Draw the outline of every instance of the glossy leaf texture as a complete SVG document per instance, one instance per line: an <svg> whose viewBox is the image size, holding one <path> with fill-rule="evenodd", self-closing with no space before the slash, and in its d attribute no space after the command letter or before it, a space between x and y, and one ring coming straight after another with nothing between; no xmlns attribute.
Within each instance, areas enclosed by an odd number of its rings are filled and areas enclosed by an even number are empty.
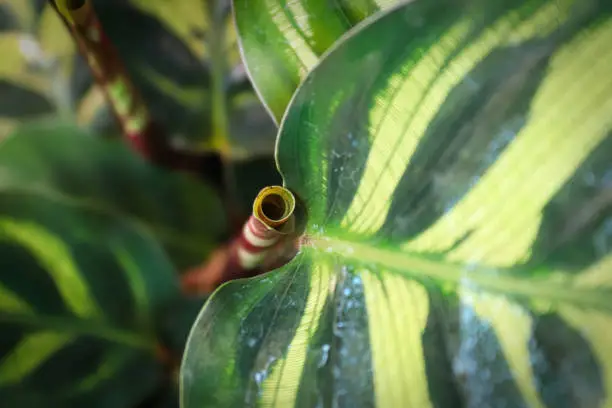
<svg viewBox="0 0 612 408"><path fill-rule="evenodd" d="M0 399L5 407L107 407L126 408L135 406L166 381L156 320L161 312L180 295L174 269L162 249L148 232L132 222L63 198L34 191L23 191L3 186L0 190L0 380Z"/></svg>
<svg viewBox="0 0 612 408"><path fill-rule="evenodd" d="M275 121L280 122L294 92L310 70L314 68L323 54L346 32L364 19L390 7L399 0L340 0L336 1L320 0L233 0L236 24L239 34L244 59L254 85Z"/></svg>
<svg viewBox="0 0 612 408"><path fill-rule="evenodd" d="M173 173L154 167L132 153L121 141L101 139L72 125L50 122L42 122L22 126L0 144L0 190L7 189L37 193L49 197L58 197L93 207L114 215L130 218L154 235L165 248L179 270L198 264L206 258L209 252L216 247L226 232L223 206L216 191L192 177Z"/></svg>
<svg viewBox="0 0 612 408"><path fill-rule="evenodd" d="M228 283L212 296L192 329L182 367L182 408L255 406L262 407L609 407L612 403L612 353L609 345L612 323L612 53L612 8L609 2L594 0L557 0L485 1L419 0L399 6L354 32L328 54L297 91L281 128L276 157L286 185L301 199L308 217L299 255L285 267L255 279Z"/></svg>

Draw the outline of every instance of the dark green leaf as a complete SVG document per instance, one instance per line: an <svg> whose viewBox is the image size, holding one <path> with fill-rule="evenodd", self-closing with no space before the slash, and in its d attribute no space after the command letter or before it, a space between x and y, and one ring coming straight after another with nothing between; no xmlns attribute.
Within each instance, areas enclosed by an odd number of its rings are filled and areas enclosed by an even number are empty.
<svg viewBox="0 0 612 408"><path fill-rule="evenodd" d="M194 150L217 150L230 159L242 159L260 155L269 155L273 152L276 128L255 96L241 64L228 1L104 0L92 0L96 12L137 88L142 95L155 121L163 126L173 141ZM49 100L52 107L63 117L90 128L97 133L117 135L119 130L102 93L95 84L89 68L79 53L68 31L48 1L11 0L1 9L15 16L12 31L0 35L0 53L6 57L0 64L0 78ZM7 123L0 130L4 135L17 121L6 121L16 111L23 117L31 107L19 101L7 112L0 110L0 119Z"/></svg>
<svg viewBox="0 0 612 408"><path fill-rule="evenodd" d="M21 192L4 185L0 188L0 328L2 335L0 342L0 399L6 407L130 407L142 400L163 380L163 366L157 358L159 340L155 332L155 321L159 313L178 296L178 287L173 267L161 249L147 232L134 224L86 207L69 203L61 197L30 191Z"/></svg>
<svg viewBox="0 0 612 408"><path fill-rule="evenodd" d="M47 98L37 93L8 82L0 80L0 112L6 117L22 119L30 118L47 114L54 112L54 108Z"/></svg>
<svg viewBox="0 0 612 408"><path fill-rule="evenodd" d="M401 5L349 34L309 75L295 94L282 125L277 147L277 161L285 183L306 207L306 232L299 255L287 266L257 279L227 284L212 296L192 330L183 364L182 397L183 408L200 406L333 407L607 407L612 402L612 356L609 344L612 310L612 64L612 3L596 0L466 0L419 0Z"/></svg>
<svg viewBox="0 0 612 408"><path fill-rule="evenodd" d="M202 262L225 232L224 212L219 198L212 189L188 176L172 174L164 170L155 168L136 156L120 141L108 141L99 139L70 125L44 123L24 126L0 145L0 188L10 188L37 192L51 196L62 196L111 213L132 218L145 226L162 242L180 269Z"/></svg>
<svg viewBox="0 0 612 408"><path fill-rule="evenodd" d="M131 77L144 98L150 110L151 115L171 133L175 132L189 136L200 137L203 130L209 128L211 108L209 98L209 89L210 82L208 68L192 53L190 49L154 16L143 12L127 2L107 1L93 2L97 14L106 32L117 49Z"/></svg>
<svg viewBox="0 0 612 408"><path fill-rule="evenodd" d="M16 125L33 118L38 119L51 113L65 119L78 120L82 123L87 121L87 112L92 110L92 105L104 105L104 99L87 98L73 100L73 93L69 79L72 72L72 59L78 54L72 38L47 1L41 2L37 0L5 0L1 5L1 10L6 10L13 18L10 29L5 31L0 30L0 80L4 88L0 103L0 132L0 138L6 136Z"/></svg>
<svg viewBox="0 0 612 408"><path fill-rule="evenodd" d="M241 74L240 60L228 2L224 0L206 1L196 0L176 2L161 0L136 0L131 2L95 0L93 4L107 33L117 48L133 80L144 97L153 117L167 129L170 136L194 149L209 149L218 150L229 157L239 159L263 153L270 156L274 148L275 127L254 95L251 87ZM236 82L247 85L246 89L235 86Z"/></svg>
<svg viewBox="0 0 612 408"><path fill-rule="evenodd" d="M19 24L13 12L8 4L0 3L0 32L13 30L18 28Z"/></svg>

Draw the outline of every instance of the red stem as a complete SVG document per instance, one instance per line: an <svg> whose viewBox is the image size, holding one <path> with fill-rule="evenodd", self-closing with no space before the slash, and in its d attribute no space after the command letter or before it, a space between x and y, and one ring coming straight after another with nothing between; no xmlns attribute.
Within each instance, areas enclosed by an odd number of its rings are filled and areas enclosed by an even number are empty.
<svg viewBox="0 0 612 408"><path fill-rule="evenodd" d="M205 265L189 270L182 278L182 286L185 293L198 294L211 293L219 286L227 281L254 276L281 266L290 260L295 254L297 250L296 234L287 234L281 233L277 230L268 228L259 220L255 216L251 215L238 236L233 239L227 246L216 251L210 258Z"/></svg>
<svg viewBox="0 0 612 408"><path fill-rule="evenodd" d="M219 188L222 184L220 174L222 170L222 164L215 153L192 153L173 148L169 143L169 139L160 125L153 120L144 101L131 80L115 48L104 31L96 14L90 0L49 0L59 15L66 24L93 73L96 83L100 86L120 125L124 136L132 148L144 157L156 164L175 169L193 172L201 175L205 172L214 172L214 183ZM211 173L205 174L209 178Z"/></svg>

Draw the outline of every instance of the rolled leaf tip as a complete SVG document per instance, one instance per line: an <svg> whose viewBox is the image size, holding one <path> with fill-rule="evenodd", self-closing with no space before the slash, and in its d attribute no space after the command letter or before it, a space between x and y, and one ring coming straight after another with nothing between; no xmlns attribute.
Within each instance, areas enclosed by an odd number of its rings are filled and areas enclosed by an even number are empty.
<svg viewBox="0 0 612 408"><path fill-rule="evenodd" d="M295 207L295 196L287 189L280 186L271 186L261 190L254 201L252 215L244 226L237 250L239 264L246 269L252 269L260 265L265 259L271 249L280 241L282 237L292 233L295 225L294 215Z"/></svg>
<svg viewBox="0 0 612 408"><path fill-rule="evenodd" d="M252 215L268 227L284 232L290 231L281 231L293 224L293 214L295 210L295 196L287 189L280 186L270 186L261 190L254 201Z"/></svg>
<svg viewBox="0 0 612 408"><path fill-rule="evenodd" d="M290 190L280 186L270 186L261 190L254 201L252 214L243 226L241 233L230 242L225 249L220 251L210 259L203 268L195 268L183 276L182 282L184 291L190 293L209 293L225 282L234 279L252 276L256 273L270 270L272 266L279 267L294 256L295 221L296 199Z"/></svg>

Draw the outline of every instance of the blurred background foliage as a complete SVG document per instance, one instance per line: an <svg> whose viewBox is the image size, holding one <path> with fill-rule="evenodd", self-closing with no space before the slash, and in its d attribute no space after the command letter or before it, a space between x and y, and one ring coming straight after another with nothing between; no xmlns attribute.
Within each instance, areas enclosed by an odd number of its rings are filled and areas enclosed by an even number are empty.
<svg viewBox="0 0 612 408"><path fill-rule="evenodd" d="M163 127L172 145L190 152L208 152L219 157L224 165L224 187L220 190L203 180L212 175L179 174L151 165L131 151L122 141L118 125L67 28L47 0L0 0L0 297L0 405L11 407L177 407L176 378L185 338L205 298L184 298L179 289L179 274L190 267L204 263L211 251L235 233L235 227L249 214L252 200L262 186L280 183L273 158L276 126L253 91L241 61L228 0L92 0L96 13L156 121ZM226 214L233 205L239 213Z"/></svg>
<svg viewBox="0 0 612 408"><path fill-rule="evenodd" d="M243 159L247 156L268 155L273 149L275 134L274 126L252 89L240 59L229 1L109 0L93 0L93 4L106 32L117 49L132 78L145 99L152 114L167 130L174 142L195 149L219 149L222 144L221 137L227 137L232 148L232 157ZM4 134L16 121L55 114L107 135L117 133L117 127L99 89L95 87L90 71L70 35L47 0L1 0L0 5L0 45L4 61L0 69L2 85L1 112ZM232 126L229 135L218 135L219 129L214 128L213 111L223 108ZM221 81L226 107L213 107L215 98L213 86L214 81Z"/></svg>
<svg viewBox="0 0 612 408"><path fill-rule="evenodd" d="M185 150L218 152L232 168L232 183L241 185L227 186L235 193L240 209L248 213L251 199L259 187L278 180L273 159L276 127L254 92L241 60L231 15L231 5L229 0L92 0L97 15L156 121L164 128L172 145ZM110 138L119 137L118 126L99 88L95 84L89 68L64 24L47 0L0 0L0 51L4 58L0 66L0 137L5 136L19 123L46 118L60 119L66 122L75 123L97 135ZM261 180L252 179L255 173ZM249 176L246 180L236 175Z"/></svg>

